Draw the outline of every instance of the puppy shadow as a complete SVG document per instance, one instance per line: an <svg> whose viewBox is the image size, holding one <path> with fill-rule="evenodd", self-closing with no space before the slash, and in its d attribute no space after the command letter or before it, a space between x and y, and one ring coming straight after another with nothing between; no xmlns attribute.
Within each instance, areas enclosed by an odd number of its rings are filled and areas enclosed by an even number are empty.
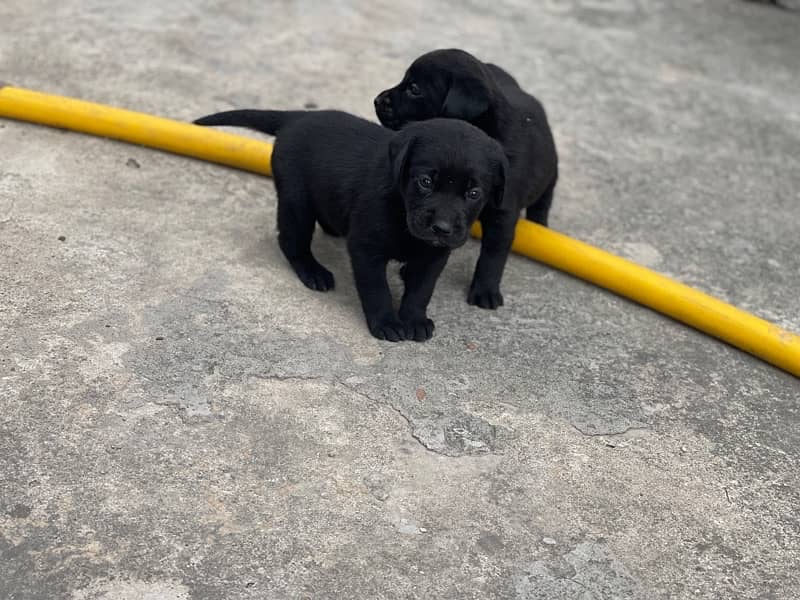
<svg viewBox="0 0 800 600"><path fill-rule="evenodd" d="M472 279L473 273L480 249L480 245L476 240L468 239L465 245L453 251L443 272L439 279L434 295L434 299L440 294L450 298L456 295L462 300L466 299L468 289Z"/></svg>
<svg viewBox="0 0 800 600"><path fill-rule="evenodd" d="M323 232L318 225L313 236L312 251L319 262L334 274L335 280L335 289L331 292L326 292L350 313L359 319L364 320L363 310L357 292L349 254L347 250L345 237L332 236ZM390 261L387 267L387 278L395 307L398 308L404 289L400 273L400 262ZM297 279L298 286L304 285Z"/></svg>
<svg viewBox="0 0 800 600"><path fill-rule="evenodd" d="M338 305L348 318L352 317L357 322L363 322L364 316L355 285L352 268L345 238L328 235L318 225L315 230L312 245L312 251L319 262L334 274L335 289L326 293L308 289L295 274L279 248L276 229L271 224L259 237L257 243L243 252L239 260L258 269L280 270L284 272L290 285L295 286L298 299L305 293ZM468 241L466 246L454 251L437 283L431 306L432 318L453 312L461 312L468 308L465 301L480 246L475 241ZM405 288L400 274L401 263L391 260L387 267L387 278L395 308L398 308Z"/></svg>
<svg viewBox="0 0 800 600"><path fill-rule="evenodd" d="M279 248L277 231L272 223L259 237L258 242L244 251L240 257L243 262L260 270L267 269L280 271L285 273L287 285L294 287L293 292L300 302L304 294L340 305L348 313L358 320L363 320L363 313L356 289L345 238L328 235L318 225L315 230L312 243L312 251L317 260L334 275L335 285L333 290L326 292L315 291L308 288L302 283ZM387 273L394 294L396 286L392 284L394 279L401 285L398 274L393 279L391 266Z"/></svg>

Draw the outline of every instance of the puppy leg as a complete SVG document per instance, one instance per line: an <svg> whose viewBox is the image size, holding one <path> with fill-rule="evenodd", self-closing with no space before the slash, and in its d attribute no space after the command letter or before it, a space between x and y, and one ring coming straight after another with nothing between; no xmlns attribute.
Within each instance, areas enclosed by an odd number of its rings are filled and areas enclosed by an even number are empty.
<svg viewBox="0 0 800 600"><path fill-rule="evenodd" d="M341 234L321 222L319 222L321 228L325 234L334 237L341 237Z"/></svg>
<svg viewBox="0 0 800 600"><path fill-rule="evenodd" d="M356 286L369 329L373 336L379 339L395 342L405 339L404 328L403 324L396 315L393 308L391 295L386 276L387 259L376 255L368 249L349 247Z"/></svg>
<svg viewBox="0 0 800 600"><path fill-rule="evenodd" d="M526 218L529 220L544 226L548 226L548 216L552 203L556 181L554 180L547 188L540 198L532 205L526 209Z"/></svg>
<svg viewBox="0 0 800 600"><path fill-rule="evenodd" d="M444 250L432 256L414 258L404 265L402 273L405 289L399 312L399 316L404 325L406 339L420 342L431 338L434 330L434 322L426 316L426 310L432 296L435 285L449 257L449 251Z"/></svg>
<svg viewBox="0 0 800 600"><path fill-rule="evenodd" d="M281 186L283 190L279 189L278 214L279 245L285 256L300 279L308 288L320 291L327 291L334 288L334 276L316 260L311 251L311 244L315 223L315 214L307 195L300 188L292 186L288 191L285 186Z"/></svg>
<svg viewBox="0 0 800 600"><path fill-rule="evenodd" d="M505 265L513 240L516 222L516 215L510 211L500 211L487 207L481 215L480 219L483 229L483 236L480 255L469 291L467 300L469 304L488 309L495 309L503 304L503 297L500 291L500 283Z"/></svg>

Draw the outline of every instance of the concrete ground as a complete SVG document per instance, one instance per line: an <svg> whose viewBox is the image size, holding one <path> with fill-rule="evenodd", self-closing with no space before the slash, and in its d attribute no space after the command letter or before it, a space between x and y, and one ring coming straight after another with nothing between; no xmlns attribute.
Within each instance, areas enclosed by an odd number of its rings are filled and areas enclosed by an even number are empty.
<svg viewBox="0 0 800 600"><path fill-rule="evenodd" d="M0 598L9 599L127 600L248 598L789 599L800 597L800 381L682 325L527 259L511 258L504 279L506 306L494 313L467 306L464 298L479 246L474 240L452 257L429 308L437 333L428 344L378 342L365 329L342 241L320 236L318 254L339 278L337 291L324 295L303 288L280 255L275 238L275 191L269 179L155 151L24 123L0 120ZM563 165L552 218L554 228L654 268L795 331L800 330L800 14L736 0L667 2L574 0L295 2L7 0L0 5L0 80L185 120L229 107L338 107L370 118L373 94L397 81L413 57L435 47L460 46L508 69L548 107Z"/></svg>

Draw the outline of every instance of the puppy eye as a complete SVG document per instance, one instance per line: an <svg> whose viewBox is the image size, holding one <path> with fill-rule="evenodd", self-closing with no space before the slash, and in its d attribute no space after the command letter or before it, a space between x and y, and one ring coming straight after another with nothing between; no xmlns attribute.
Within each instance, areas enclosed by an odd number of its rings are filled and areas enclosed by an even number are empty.
<svg viewBox="0 0 800 600"><path fill-rule="evenodd" d="M418 85L415 83L411 83L408 88L409 93L413 96L421 96L422 92Z"/></svg>
<svg viewBox="0 0 800 600"><path fill-rule="evenodd" d="M477 200L481 198L481 190L478 188L473 188L469 190L468 190L466 194L467 198L471 200Z"/></svg>
<svg viewBox="0 0 800 600"><path fill-rule="evenodd" d="M433 185L433 181L428 175L423 175L418 178L418 183L422 189L430 189Z"/></svg>

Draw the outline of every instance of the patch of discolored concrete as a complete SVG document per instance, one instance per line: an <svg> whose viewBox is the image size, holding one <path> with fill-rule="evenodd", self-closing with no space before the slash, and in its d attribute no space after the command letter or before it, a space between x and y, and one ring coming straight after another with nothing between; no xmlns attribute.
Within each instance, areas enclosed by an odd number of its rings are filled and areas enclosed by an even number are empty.
<svg viewBox="0 0 800 600"><path fill-rule="evenodd" d="M178 581L154 581L150 582L138 581L119 581L97 580L83 588L72 593L71 600L192 600L189 588Z"/></svg>
<svg viewBox="0 0 800 600"><path fill-rule="evenodd" d="M620 561L614 558L603 544L592 542L583 542L563 553L553 552L554 556L548 560L534 561L520 568L514 579L516 598L520 600L596 600L610 598L621 600L643 600L649 596L642 593L639 582L634 578ZM552 538L544 538L543 543L553 546L556 542Z"/></svg>

